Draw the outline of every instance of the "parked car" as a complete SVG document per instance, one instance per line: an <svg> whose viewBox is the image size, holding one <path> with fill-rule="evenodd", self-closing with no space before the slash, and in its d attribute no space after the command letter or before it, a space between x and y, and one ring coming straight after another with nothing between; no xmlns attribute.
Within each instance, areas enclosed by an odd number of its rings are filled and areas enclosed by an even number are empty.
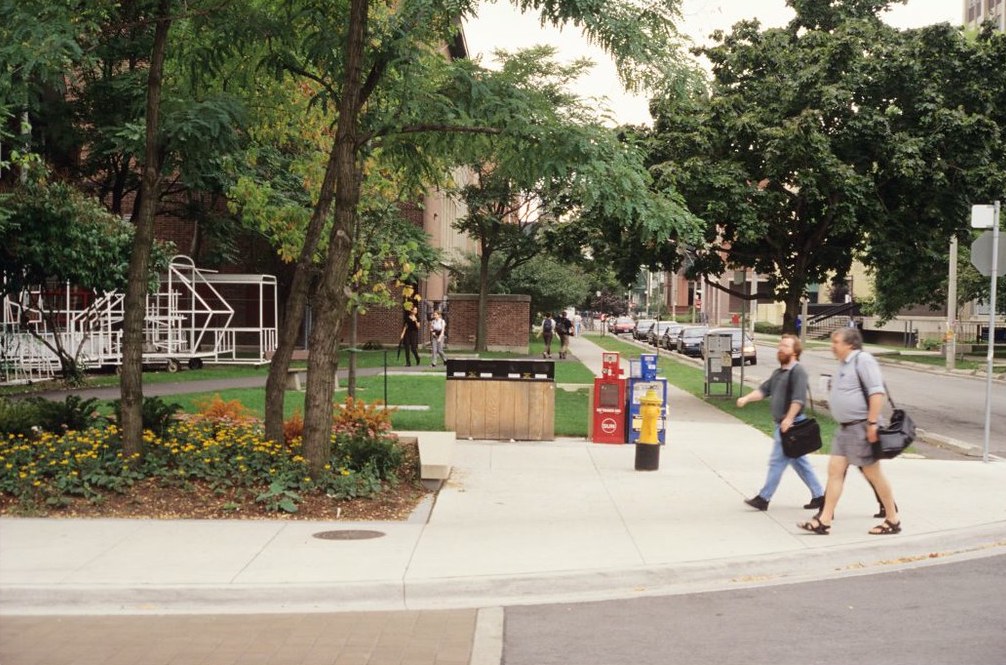
<svg viewBox="0 0 1006 665"><path fill-rule="evenodd" d="M702 345L705 335L708 330L708 326L685 326L679 333L676 343L676 351L686 356L702 356Z"/></svg>
<svg viewBox="0 0 1006 665"><path fill-rule="evenodd" d="M651 345L659 348L661 346L664 335L670 327L677 325L672 321L656 321L648 332L646 341Z"/></svg>
<svg viewBox="0 0 1006 665"><path fill-rule="evenodd" d="M660 341L659 346L668 350L671 351L676 350L677 338L684 325L673 321L665 330Z"/></svg>
<svg viewBox="0 0 1006 665"><path fill-rule="evenodd" d="M724 327L726 328L712 328L708 330L702 342L702 358L706 359L705 346L705 340L709 335L730 333L732 337L732 365L740 365L742 361L742 353L744 364L757 365L757 353L753 338L748 333L744 333L744 339L743 350L741 347L741 339L742 331L738 328Z"/></svg>
<svg viewBox="0 0 1006 665"><path fill-rule="evenodd" d="M637 340L643 341L647 340L648 336L650 330L657 321L654 319L641 319L636 322L636 325L633 331L633 338Z"/></svg>
<svg viewBox="0 0 1006 665"><path fill-rule="evenodd" d="M610 331L615 334L633 333L636 323L631 317L627 316L616 317L613 323L610 323Z"/></svg>

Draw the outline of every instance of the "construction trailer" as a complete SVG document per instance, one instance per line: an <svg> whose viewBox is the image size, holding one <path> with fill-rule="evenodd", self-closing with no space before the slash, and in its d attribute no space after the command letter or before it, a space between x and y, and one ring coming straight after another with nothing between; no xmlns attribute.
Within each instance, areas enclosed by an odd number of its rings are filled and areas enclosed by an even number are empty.
<svg viewBox="0 0 1006 665"><path fill-rule="evenodd" d="M167 271L159 279L159 289L146 297L143 336L143 365L165 367L169 372L177 371L183 363L196 370L205 363L266 364L276 347L278 319L277 282L273 275L225 274L196 267L191 258L181 255L173 257ZM22 383L52 378L60 369L59 355L53 349L60 345L84 369L115 368L122 364L122 324L124 316L124 294L117 292L96 293L65 283L25 290L15 298L4 298L0 337L0 383Z"/></svg>

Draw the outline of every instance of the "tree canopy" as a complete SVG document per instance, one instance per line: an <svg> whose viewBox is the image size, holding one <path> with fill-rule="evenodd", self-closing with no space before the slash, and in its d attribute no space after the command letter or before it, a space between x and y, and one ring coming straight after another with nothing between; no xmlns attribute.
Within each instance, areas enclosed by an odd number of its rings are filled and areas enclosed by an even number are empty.
<svg viewBox="0 0 1006 665"><path fill-rule="evenodd" d="M846 276L854 259L860 259L877 275L878 310L888 315L903 305L928 301L945 269L945 254L952 234L964 234L971 200L1003 188L1003 135L990 101L1003 93L1002 75L977 73L994 52L1001 54L1001 36L984 33L979 46L948 25L901 32L884 24L876 14L891 3L882 0L792 1L797 16L787 27L763 30L755 20L738 23L730 33L714 33L714 45L700 50L712 63L713 80L708 88L672 89L652 103L656 119L650 159L659 184L677 188L705 224L702 244L675 248L690 255L692 276L713 276L735 267L750 267L766 280L770 294L786 303L785 325L792 330L799 302L808 285Z"/></svg>

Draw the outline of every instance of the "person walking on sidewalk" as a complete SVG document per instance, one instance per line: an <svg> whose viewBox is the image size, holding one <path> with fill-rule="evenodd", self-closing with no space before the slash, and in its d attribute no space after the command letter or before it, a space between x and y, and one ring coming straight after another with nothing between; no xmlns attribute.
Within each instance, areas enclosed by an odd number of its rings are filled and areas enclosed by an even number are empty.
<svg viewBox="0 0 1006 665"><path fill-rule="evenodd" d="M552 344L556 323L550 312L546 312L542 324L541 333L545 348L545 349L542 355L543 358L551 358L552 354Z"/></svg>
<svg viewBox="0 0 1006 665"><path fill-rule="evenodd" d="M444 346L446 327L446 323L439 310L435 310L430 321L432 366L436 368L438 356L446 366L447 359L444 353Z"/></svg>
<svg viewBox="0 0 1006 665"><path fill-rule="evenodd" d="M759 388L737 400L737 407L743 407L749 403L771 397L771 411L776 424L773 436L773 444L765 484L755 497L745 500L746 504L760 511L766 511L787 466L792 466L811 493L811 501L803 507L808 509L821 508L824 504L823 489L806 457L790 458L783 451L781 437L794 423L804 419L802 412L806 402L809 381L807 371L798 363L803 349L796 335L782 335L777 347L777 356L780 366Z"/></svg>
<svg viewBox="0 0 1006 665"><path fill-rule="evenodd" d="M559 359L565 359L568 353L569 345L569 338L574 334L573 324L564 311L560 315L556 322L556 331L560 339L560 344Z"/></svg>
<svg viewBox="0 0 1006 665"><path fill-rule="evenodd" d="M419 313L417 307L413 307L409 312L404 323L400 338L400 343L404 343L405 351L406 366L411 366L411 362L410 353L414 356L417 367L420 363L420 358L418 349L420 325L418 317Z"/></svg>
<svg viewBox="0 0 1006 665"><path fill-rule="evenodd" d="M883 506L887 518L868 532L873 535L897 534L901 531L901 522L891 486L883 473L878 459L873 457L872 444L878 440L879 417L886 398L884 382L876 358L862 350L862 338L858 329L846 327L836 330L831 337L832 352L839 361L839 368L833 376L829 400L831 413L840 426L833 438L824 506L818 515L806 522L798 523L799 528L821 535L827 535L831 527L838 501L842 494L846 472L850 465L860 466L864 475L873 487Z"/></svg>

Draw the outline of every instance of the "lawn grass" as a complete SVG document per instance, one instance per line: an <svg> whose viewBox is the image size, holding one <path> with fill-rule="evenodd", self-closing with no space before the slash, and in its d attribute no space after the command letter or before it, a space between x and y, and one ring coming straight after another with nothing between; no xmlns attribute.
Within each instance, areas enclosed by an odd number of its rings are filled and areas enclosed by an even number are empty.
<svg viewBox="0 0 1006 665"><path fill-rule="evenodd" d="M946 368L946 357L937 355L926 355L904 354L896 352L879 356L880 360L887 362L906 362L917 363L940 368ZM987 359L975 357L970 358L966 357L955 361L955 368L963 370L985 370L987 366ZM1006 372L1006 366L1000 365L993 365L993 373Z"/></svg>
<svg viewBox="0 0 1006 665"><path fill-rule="evenodd" d="M175 373L170 373L162 369L143 371L143 381L145 385L206 380L225 380L259 376L264 378L268 375L269 365L244 365L206 364L202 369L196 370L183 369ZM369 369L382 368L386 362L390 371L405 364L395 348L357 351L357 369ZM593 383L593 373L581 363L556 360L556 383ZM531 338L529 353L488 352L479 354L469 351L448 352L448 357L455 355L476 356L484 358L540 358L545 346L540 339ZM0 386L0 396L61 389L62 385L58 380L37 382L29 385ZM111 372L87 374L85 387L95 388L119 385L119 376ZM349 351L344 348L339 351L339 369L344 372L349 366ZM429 352L421 350L421 364L428 367ZM290 367L306 367L307 361L298 360L290 363ZM557 355L556 341L553 350Z"/></svg>
<svg viewBox="0 0 1006 665"><path fill-rule="evenodd" d="M736 406L736 398L753 390L748 386L741 386L740 382L735 382L733 387L734 397L705 397L704 392L704 374L702 369L678 360L675 354L669 356L661 355L658 361L658 376L667 377L668 383L699 398L770 436L773 434L775 425L770 410L770 400L764 400L752 403L742 408ZM621 353L623 361L638 359L642 351L634 344L620 340L612 336L593 336L592 340L604 349ZM826 413L815 411L813 415L819 422L824 445L820 452L827 454L836 425L835 421ZM725 386L719 384L716 389L725 393Z"/></svg>
<svg viewBox="0 0 1006 665"><path fill-rule="evenodd" d="M392 426L398 430L443 431L446 378L442 371L407 374L388 374L387 379L387 402L391 405L424 405L430 407L425 411L398 410L392 413ZM555 392L555 434L562 436L587 436L588 389L570 391L557 388ZM165 401L180 404L185 412L194 413L199 411L199 404L219 395L223 401L237 400L255 417L264 418L264 390L260 388L238 388L219 391L182 394L165 397ZM362 376L357 379L357 397L369 403L385 400L385 375L380 373L372 376ZM592 379L593 375L580 362L557 362L556 380L562 383L583 383L584 372ZM297 410L303 412L304 392L287 391L284 403L284 414L287 419ZM347 394L343 388L335 393L334 403L342 403ZM501 357L515 357L513 353Z"/></svg>

